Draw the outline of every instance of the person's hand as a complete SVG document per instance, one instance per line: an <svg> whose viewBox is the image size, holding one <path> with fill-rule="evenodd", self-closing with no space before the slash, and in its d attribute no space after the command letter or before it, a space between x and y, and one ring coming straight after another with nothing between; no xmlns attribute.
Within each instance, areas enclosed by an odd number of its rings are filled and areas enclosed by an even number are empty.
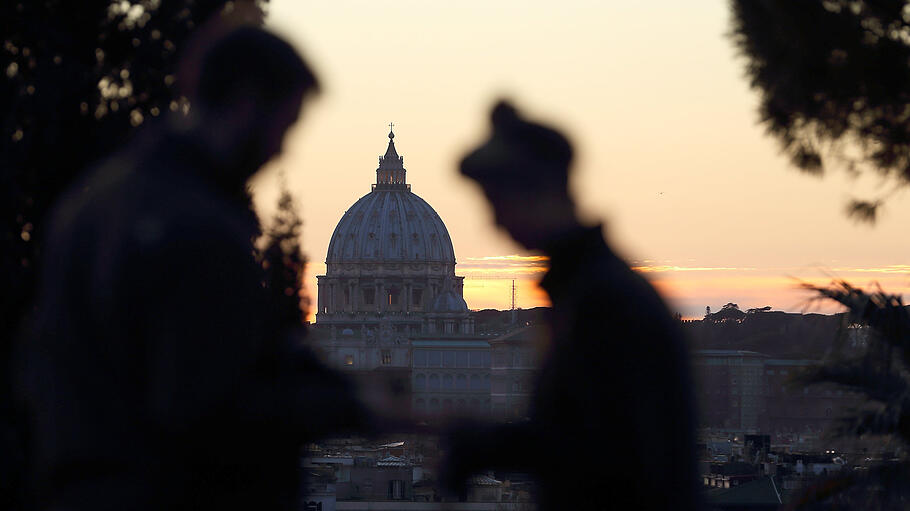
<svg viewBox="0 0 910 511"><path fill-rule="evenodd" d="M548 243L579 227L573 202L568 192L568 174L572 156L572 147L564 136L552 128L524 120L508 102L499 102L491 111L492 133L489 139L463 159L460 167L462 173L480 183L492 206L497 224L505 228L516 241L531 249L545 248Z"/></svg>
<svg viewBox="0 0 910 511"><path fill-rule="evenodd" d="M485 467L478 466L479 458L488 453L479 453L478 449L482 448L489 426L479 421L467 418L460 418L449 421L443 428L440 435L440 444L443 455L436 470L441 490L445 496L456 497L465 493L468 478L480 469Z"/></svg>

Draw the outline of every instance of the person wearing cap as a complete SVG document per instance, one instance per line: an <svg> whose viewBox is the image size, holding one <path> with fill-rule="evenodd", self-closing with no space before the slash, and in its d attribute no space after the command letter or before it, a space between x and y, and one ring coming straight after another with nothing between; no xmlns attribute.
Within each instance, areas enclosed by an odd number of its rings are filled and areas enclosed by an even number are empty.
<svg viewBox="0 0 910 511"><path fill-rule="evenodd" d="M537 481L539 509L696 509L699 501L695 460L694 412L687 354L681 331L654 289L613 252L604 239L601 225L587 226L580 221L568 185L573 150L567 138L552 128L525 120L510 103L501 102L492 109L492 133L487 141L463 159L460 172L480 185L491 206L496 223L527 248L548 255L550 267L541 284L552 300L552 341L538 376L527 422L497 425L459 424L448 433L444 478L454 487L475 471L493 468L531 472Z"/></svg>

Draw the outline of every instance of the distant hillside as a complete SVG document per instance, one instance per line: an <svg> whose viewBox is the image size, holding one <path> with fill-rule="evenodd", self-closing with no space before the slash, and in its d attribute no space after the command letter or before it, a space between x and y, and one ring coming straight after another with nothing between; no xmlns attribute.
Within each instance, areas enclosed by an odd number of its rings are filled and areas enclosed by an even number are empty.
<svg viewBox="0 0 910 511"><path fill-rule="evenodd" d="M478 334L496 334L503 333L509 330L512 325L512 311L508 310L503 311L492 309L486 309L478 311L471 312L475 322L475 332ZM543 323L549 319L550 307L537 307L529 309L519 309L515 311L516 320L514 324L521 325L531 325Z"/></svg>
<svg viewBox="0 0 910 511"><path fill-rule="evenodd" d="M843 313L834 315L789 313L780 311L772 311L767 308L750 310L745 312L733 307L726 307L702 320L684 321L681 325L688 339L690 350L717 349L754 351L780 358L820 360L833 347L843 326ZM511 310L486 309L472 312L475 322L475 332L479 334L500 334L512 329ZM551 310L548 306L516 311L518 325L547 323ZM605 324L605 332L609 332L609 325Z"/></svg>
<svg viewBox="0 0 910 511"><path fill-rule="evenodd" d="M736 310L723 310L717 313L708 315L704 320L684 322L683 327L690 340L690 348L694 350L703 349L730 349L755 351L779 358L800 358L817 360L821 358L830 350L843 326L843 314L830 315L789 313L778 311L757 310L747 313Z"/></svg>

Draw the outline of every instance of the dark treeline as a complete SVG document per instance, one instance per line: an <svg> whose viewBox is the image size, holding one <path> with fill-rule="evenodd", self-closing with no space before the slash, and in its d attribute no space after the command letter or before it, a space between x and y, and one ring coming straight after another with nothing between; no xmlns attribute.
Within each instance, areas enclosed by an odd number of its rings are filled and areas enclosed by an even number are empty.
<svg viewBox="0 0 910 511"><path fill-rule="evenodd" d="M738 315L731 314L722 316L720 311L709 315L701 321L684 322L683 327L689 337L691 350L715 349L756 351L774 357L800 359L821 360L832 347L832 341L844 327L844 319L842 314L831 315L790 313L779 311L774 311L747 313L737 310Z"/></svg>

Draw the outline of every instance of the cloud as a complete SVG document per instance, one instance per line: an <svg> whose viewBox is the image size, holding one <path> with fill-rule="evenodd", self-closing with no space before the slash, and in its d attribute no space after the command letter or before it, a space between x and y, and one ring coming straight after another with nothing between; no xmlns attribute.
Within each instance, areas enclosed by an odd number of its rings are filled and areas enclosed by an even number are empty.
<svg viewBox="0 0 910 511"><path fill-rule="evenodd" d="M549 257L536 255L532 256L526 256L514 255L506 255L466 258L458 264L457 273L463 275L469 279L510 278L536 278L548 269Z"/></svg>
<svg viewBox="0 0 910 511"><path fill-rule="evenodd" d="M890 265L877 268L833 268L829 270L832 272L859 273L874 273L897 274L910 274L910 265L900 264Z"/></svg>
<svg viewBox="0 0 910 511"><path fill-rule="evenodd" d="M549 257L540 255L526 256L514 254L510 255L488 256L482 257L466 258L467 261L471 261L475 264L496 263L511 263L534 264L539 264L544 265L549 261Z"/></svg>
<svg viewBox="0 0 910 511"><path fill-rule="evenodd" d="M642 265L638 266L632 266L633 270L645 273L678 272L699 272L722 271L754 271L758 268L747 267L743 268L737 267L695 267L666 265Z"/></svg>

